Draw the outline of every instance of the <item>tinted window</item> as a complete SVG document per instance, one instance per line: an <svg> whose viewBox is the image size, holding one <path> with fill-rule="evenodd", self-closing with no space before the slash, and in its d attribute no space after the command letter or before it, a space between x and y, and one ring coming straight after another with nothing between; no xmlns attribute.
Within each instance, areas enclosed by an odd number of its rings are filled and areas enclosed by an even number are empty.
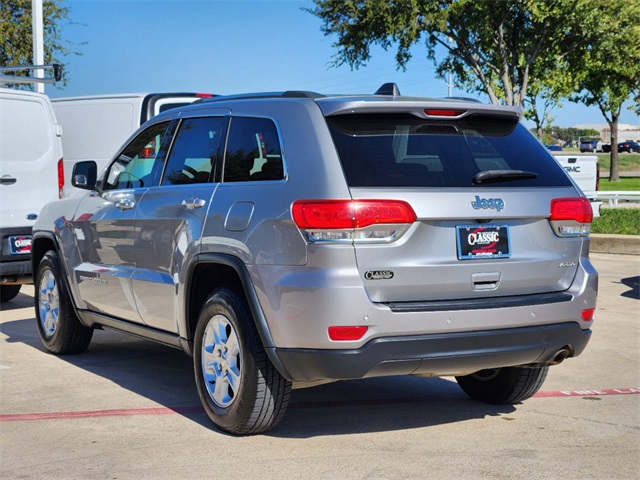
<svg viewBox="0 0 640 480"><path fill-rule="evenodd" d="M356 187L466 187L475 186L474 177L480 172L491 170L520 170L536 174L514 180L488 182L481 185L519 187L542 186L571 186L570 182L562 169L541 144L521 125L514 122L488 117L471 116L459 121L426 121L411 115L345 115L327 118L328 123L349 185Z"/></svg>
<svg viewBox="0 0 640 480"><path fill-rule="evenodd" d="M163 142L169 130L169 122L164 122L152 126L142 132L130 143L126 147L110 167L105 177L104 190L114 189L148 187L154 184L153 180L154 176L152 173L156 162L163 163L164 155Z"/></svg>
<svg viewBox="0 0 640 480"><path fill-rule="evenodd" d="M226 123L224 117L210 117L208 118L197 118L187 119L183 121L175 137L174 143L169 156L167 165L161 185L205 183L210 181L219 141Z"/></svg>
<svg viewBox="0 0 640 480"><path fill-rule="evenodd" d="M262 118L254 118L232 117L225 155L223 182L263 181L270 180L282 180L284 176L283 162L279 140L275 124L271 120Z"/></svg>

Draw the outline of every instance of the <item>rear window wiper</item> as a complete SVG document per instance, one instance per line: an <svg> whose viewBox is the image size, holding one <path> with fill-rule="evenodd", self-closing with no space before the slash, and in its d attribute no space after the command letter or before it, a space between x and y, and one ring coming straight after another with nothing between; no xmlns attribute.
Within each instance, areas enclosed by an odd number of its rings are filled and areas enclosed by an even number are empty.
<svg viewBox="0 0 640 480"><path fill-rule="evenodd" d="M486 170L475 175L473 179L473 184L494 183L515 180L519 180L532 179L536 178L538 174L531 172L520 170Z"/></svg>

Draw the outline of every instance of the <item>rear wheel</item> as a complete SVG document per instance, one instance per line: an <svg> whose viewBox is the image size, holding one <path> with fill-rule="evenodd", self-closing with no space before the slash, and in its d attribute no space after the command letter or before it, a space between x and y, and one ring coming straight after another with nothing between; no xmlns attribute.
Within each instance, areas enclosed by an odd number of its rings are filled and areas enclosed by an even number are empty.
<svg viewBox="0 0 640 480"><path fill-rule="evenodd" d="M21 287L20 283L16 285L0 285L0 302L3 303L11 300L17 296Z"/></svg>
<svg viewBox="0 0 640 480"><path fill-rule="evenodd" d="M282 377L268 359L256 329L248 306L243 296L229 288L220 288L211 295L201 310L194 338L194 364L195 378L199 396L207 414L220 429L235 434L252 434L261 433L275 427L284 416L290 397L291 383Z"/></svg>
<svg viewBox="0 0 640 480"><path fill-rule="evenodd" d="M44 347L50 352L56 354L70 354L81 353L88 348L94 330L81 324L73 308L61 271L57 254L53 251L49 251L43 256L34 279L35 283L35 300L36 320L39 334Z"/></svg>
<svg viewBox="0 0 640 480"><path fill-rule="evenodd" d="M548 366L542 367L507 367L482 370L469 375L456 377L458 384L470 398L483 402L493 404L511 404L520 402L533 396L541 387L548 373Z"/></svg>

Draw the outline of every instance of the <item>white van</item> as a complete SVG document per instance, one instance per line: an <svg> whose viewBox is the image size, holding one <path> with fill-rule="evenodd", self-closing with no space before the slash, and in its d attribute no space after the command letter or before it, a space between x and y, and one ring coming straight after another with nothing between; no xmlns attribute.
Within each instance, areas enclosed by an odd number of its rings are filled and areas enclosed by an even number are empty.
<svg viewBox="0 0 640 480"><path fill-rule="evenodd" d="M32 227L43 206L62 197L64 188L62 133L48 97L44 94L0 86L0 238L1 242L0 263L0 301L4 303L18 295L22 283L31 283L31 237ZM32 83L34 79L17 79L12 76L0 75L0 84L11 83ZM13 70L29 69L31 67L20 67ZM46 78L42 83L54 83ZM11 69L4 67L0 73Z"/></svg>
<svg viewBox="0 0 640 480"><path fill-rule="evenodd" d="M63 128L63 145L65 156L66 183L70 187L65 191L67 196L81 191L71 186L70 176L74 165L79 161L90 160L97 161L98 173L102 171L112 157L133 132L149 119L167 109L183 106L213 95L194 93L143 93L141 94L120 94L82 97L74 97L51 99L57 117Z"/></svg>

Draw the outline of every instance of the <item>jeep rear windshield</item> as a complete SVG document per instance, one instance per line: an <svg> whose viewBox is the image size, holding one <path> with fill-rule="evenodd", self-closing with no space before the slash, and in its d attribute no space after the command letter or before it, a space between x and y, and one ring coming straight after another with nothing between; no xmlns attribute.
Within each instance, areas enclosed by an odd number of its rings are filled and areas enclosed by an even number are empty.
<svg viewBox="0 0 640 480"><path fill-rule="evenodd" d="M562 169L541 144L520 124L512 120L478 115L471 115L459 120L425 120L410 114L350 114L326 117L349 186L354 187L479 187L550 187L571 186L571 182Z"/></svg>

